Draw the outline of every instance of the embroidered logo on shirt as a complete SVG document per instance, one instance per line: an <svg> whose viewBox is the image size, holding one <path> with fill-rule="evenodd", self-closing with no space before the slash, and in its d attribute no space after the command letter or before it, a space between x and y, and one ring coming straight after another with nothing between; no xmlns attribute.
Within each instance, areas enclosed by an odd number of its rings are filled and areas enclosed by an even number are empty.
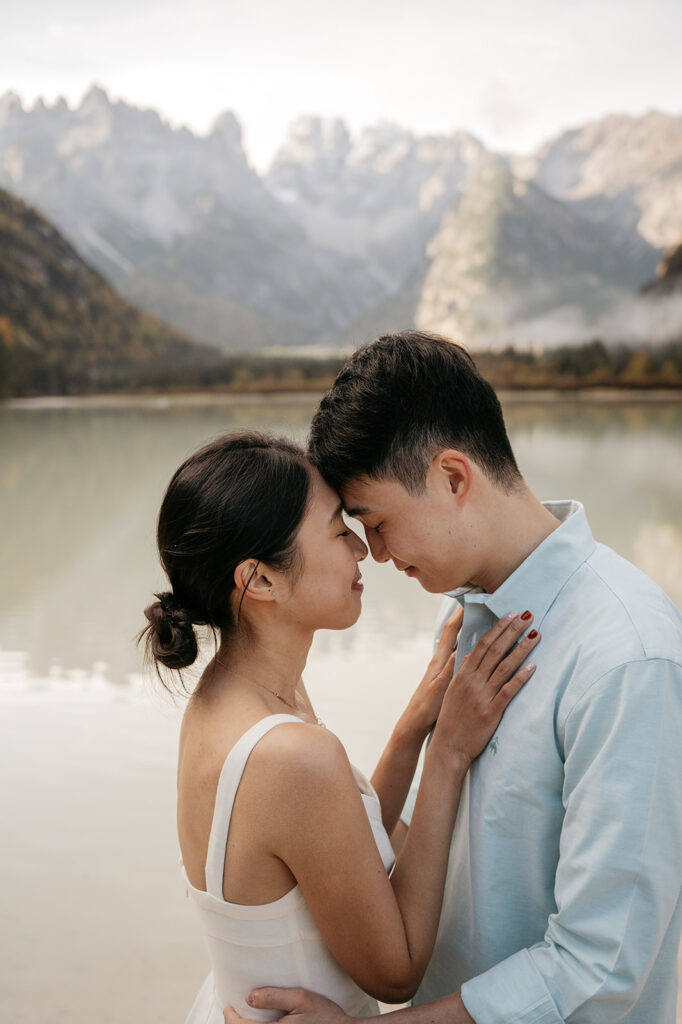
<svg viewBox="0 0 682 1024"><path fill-rule="evenodd" d="M494 736L490 743L488 748L493 755L496 755L498 749L499 741L498 736Z"/></svg>

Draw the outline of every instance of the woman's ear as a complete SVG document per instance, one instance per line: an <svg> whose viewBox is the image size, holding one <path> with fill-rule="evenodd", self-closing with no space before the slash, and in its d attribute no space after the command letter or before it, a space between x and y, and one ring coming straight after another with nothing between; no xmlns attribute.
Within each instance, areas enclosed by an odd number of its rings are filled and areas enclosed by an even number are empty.
<svg viewBox="0 0 682 1024"><path fill-rule="evenodd" d="M268 567L254 559L246 559L237 565L234 573L235 587L242 596L261 601L271 601L275 599L275 593L272 579L268 572Z"/></svg>

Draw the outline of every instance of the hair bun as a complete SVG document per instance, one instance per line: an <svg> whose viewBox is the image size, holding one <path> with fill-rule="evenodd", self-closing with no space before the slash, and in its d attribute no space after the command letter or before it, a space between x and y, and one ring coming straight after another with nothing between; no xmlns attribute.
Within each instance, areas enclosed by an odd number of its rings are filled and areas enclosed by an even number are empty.
<svg viewBox="0 0 682 1024"><path fill-rule="evenodd" d="M170 592L155 594L157 600L145 609L145 616L148 620L151 637L152 654L158 662L171 669L182 669L192 664L197 657L198 648L191 615L188 611L180 606L174 594Z"/></svg>

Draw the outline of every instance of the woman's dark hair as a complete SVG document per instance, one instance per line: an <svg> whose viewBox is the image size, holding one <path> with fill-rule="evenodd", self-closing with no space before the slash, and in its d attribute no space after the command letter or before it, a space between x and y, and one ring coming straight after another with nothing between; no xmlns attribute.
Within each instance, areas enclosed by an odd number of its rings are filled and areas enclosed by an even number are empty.
<svg viewBox="0 0 682 1024"><path fill-rule="evenodd" d="M170 669L181 669L191 665L199 653L194 626L209 626L224 637L237 626L230 597L235 587L234 570L243 560L253 558L279 570L296 572L301 566L294 538L306 512L310 488L310 465L301 448L288 440L254 432L229 433L202 447L180 466L169 484L160 509L157 532L160 559L170 581L172 591L155 595L158 600L145 609L148 625L139 636L146 639L147 652L156 663Z"/></svg>
<svg viewBox="0 0 682 1024"><path fill-rule="evenodd" d="M340 490L351 480L360 476L398 480L407 490L418 494L423 490L429 463L438 450L452 446L468 454L495 483L510 491L522 481L505 428L501 406L491 385L480 375L471 356L463 348L445 338L416 331L407 331L380 337L358 349L341 370L312 420L308 455L333 488Z"/></svg>

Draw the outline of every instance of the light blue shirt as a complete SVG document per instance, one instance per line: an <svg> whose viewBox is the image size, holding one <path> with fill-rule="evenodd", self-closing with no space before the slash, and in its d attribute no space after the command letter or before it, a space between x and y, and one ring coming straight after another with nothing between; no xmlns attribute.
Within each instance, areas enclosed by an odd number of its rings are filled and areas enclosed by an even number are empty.
<svg viewBox="0 0 682 1024"><path fill-rule="evenodd" d="M546 505L563 522L493 594L456 592L465 612L457 653L460 659L492 623L508 611L530 609L543 636L533 655L538 669L507 710L491 742L472 767L463 792L453 837L443 908L435 951L414 1003L429 1001L461 989L464 1004L477 1024L601 1024L675 1024L678 952L682 919L682 617L664 593L645 575L592 537L582 506L576 502L551 502ZM409 823L416 793L415 783L402 816ZM440 615L440 628L454 605L448 597Z"/></svg>

